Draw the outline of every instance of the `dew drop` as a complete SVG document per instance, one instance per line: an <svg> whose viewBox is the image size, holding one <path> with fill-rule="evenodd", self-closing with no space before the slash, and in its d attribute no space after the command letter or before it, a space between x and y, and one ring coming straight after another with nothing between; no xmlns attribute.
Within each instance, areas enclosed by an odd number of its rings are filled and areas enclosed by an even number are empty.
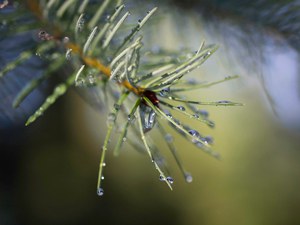
<svg viewBox="0 0 300 225"><path fill-rule="evenodd" d="M59 86L55 88L54 93L55 91L55 94L61 95L65 93L66 91L66 86L62 85L64 86Z"/></svg>
<svg viewBox="0 0 300 225"><path fill-rule="evenodd" d="M80 87L84 86L85 82L86 81L82 78L78 78L75 82L75 86L79 86Z"/></svg>
<svg viewBox="0 0 300 225"><path fill-rule="evenodd" d="M181 124L180 120L176 119L174 119L174 121L177 125L181 125Z"/></svg>
<svg viewBox="0 0 300 225"><path fill-rule="evenodd" d="M135 115L133 113L132 115L128 115L128 120L130 123L134 123L136 119Z"/></svg>
<svg viewBox="0 0 300 225"><path fill-rule="evenodd" d="M99 196L103 196L104 195L104 191L103 188L98 188L97 191L97 195Z"/></svg>
<svg viewBox="0 0 300 225"><path fill-rule="evenodd" d="M70 39L70 38L66 36L66 37L63 38L63 43L65 44L69 43Z"/></svg>
<svg viewBox="0 0 300 225"><path fill-rule="evenodd" d="M190 132L188 133L195 137L199 137L200 135L198 131L194 130L190 129L192 130L187 131Z"/></svg>
<svg viewBox="0 0 300 225"><path fill-rule="evenodd" d="M119 104L115 103L114 105L114 109L117 111L119 111L121 106Z"/></svg>
<svg viewBox="0 0 300 225"><path fill-rule="evenodd" d="M101 176L101 180L104 180L106 178L103 176Z"/></svg>
<svg viewBox="0 0 300 225"><path fill-rule="evenodd" d="M203 57L204 58L206 58L210 56L211 54L211 52L210 51L206 53Z"/></svg>
<svg viewBox="0 0 300 225"><path fill-rule="evenodd" d="M105 161L104 163L103 161L102 166L105 167L106 165Z"/></svg>
<svg viewBox="0 0 300 225"><path fill-rule="evenodd" d="M165 179L161 174L159 177L160 182L161 181L165 181Z"/></svg>
<svg viewBox="0 0 300 225"><path fill-rule="evenodd" d="M191 183L193 180L193 178L191 174L187 173L185 175L185 179L187 183Z"/></svg>
<svg viewBox="0 0 300 225"><path fill-rule="evenodd" d="M188 131L190 135L191 134L194 138L192 140L193 143L197 143L200 141L198 140L200 137L200 135L198 131L194 130L192 130L192 129Z"/></svg>
<svg viewBox="0 0 300 225"><path fill-rule="evenodd" d="M172 177L168 176L167 178L166 176L166 180L171 184L172 184L174 183L174 179Z"/></svg>
<svg viewBox="0 0 300 225"><path fill-rule="evenodd" d="M227 105L225 104L230 104L231 102L226 100L222 100L217 102L219 104L220 104Z"/></svg>
<svg viewBox="0 0 300 225"><path fill-rule="evenodd" d="M208 111L204 110L197 110L197 113L202 116L202 117L207 118L209 115Z"/></svg>
<svg viewBox="0 0 300 225"><path fill-rule="evenodd" d="M159 94L161 97L165 97L169 95L170 90L169 86L168 88L162 89L159 93Z"/></svg>
<svg viewBox="0 0 300 225"><path fill-rule="evenodd" d="M200 117L198 114L194 114L193 117L197 119L201 118Z"/></svg>
<svg viewBox="0 0 300 225"><path fill-rule="evenodd" d="M171 114L168 110L164 110L165 115L170 118L173 118Z"/></svg>
<svg viewBox="0 0 300 225"><path fill-rule="evenodd" d="M116 114L114 113L109 113L107 121L109 125L110 125L114 123L116 119Z"/></svg>
<svg viewBox="0 0 300 225"><path fill-rule="evenodd" d="M213 137L209 136L207 136L203 138L203 141L209 144L212 144L214 141Z"/></svg>
<svg viewBox="0 0 300 225"><path fill-rule="evenodd" d="M48 97L46 100L47 103L49 104L53 104L55 102L55 98L51 97Z"/></svg>
<svg viewBox="0 0 300 225"><path fill-rule="evenodd" d="M197 84L197 83L196 79L191 78L187 80L187 83L191 85L193 85Z"/></svg>
<svg viewBox="0 0 300 225"><path fill-rule="evenodd" d="M166 134L165 137L166 142L170 143L173 142L173 136L170 134Z"/></svg>
<svg viewBox="0 0 300 225"><path fill-rule="evenodd" d="M94 85L96 82L96 80L94 76L90 74L89 76L88 74L87 80L88 78L88 82L90 85Z"/></svg>
<svg viewBox="0 0 300 225"><path fill-rule="evenodd" d="M71 55L72 49L68 49L65 55L66 59L69 60L71 59Z"/></svg>
<svg viewBox="0 0 300 225"><path fill-rule="evenodd" d="M185 107L181 106L177 106L177 110L178 109L182 111L185 111Z"/></svg>

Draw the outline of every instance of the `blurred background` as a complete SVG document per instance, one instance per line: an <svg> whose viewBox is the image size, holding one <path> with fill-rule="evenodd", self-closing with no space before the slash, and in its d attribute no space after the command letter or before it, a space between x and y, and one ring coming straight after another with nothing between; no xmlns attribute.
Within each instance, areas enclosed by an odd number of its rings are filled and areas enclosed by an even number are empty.
<svg viewBox="0 0 300 225"><path fill-rule="evenodd" d="M222 154L222 160L218 161L208 156L178 135L175 141L186 168L193 176L193 182L187 185L162 141L161 149L166 156L174 178L173 191L158 179L157 173L147 156L139 153L126 145L119 158L109 153L105 170L105 194L102 198L95 195L100 151L106 129L106 112L93 109L73 90L63 97L36 122L28 127L24 127L25 118L39 105L51 84L42 87L46 92L36 91L20 111L13 111L9 103L18 89L15 80L24 85L16 73L8 75L1 81L0 192L0 225L27 224L63 225L71 224L142 224L229 225L233 224L246 225L293 225L300 224L299 212L300 208L300 171L299 54L299 33L296 28L299 24L298 1L256 1L246 1L242 4L237 1L192 1L172 1L130 2L128 7L133 7L132 14L142 15L155 4L159 6L159 22L145 31L145 46L150 48L158 46L176 50L185 47L196 49L203 40L208 44L216 43L221 47L201 68L188 77L206 81L213 81L229 75L240 74L239 79L223 83L213 87L190 93L191 98L207 100L229 100L245 103L244 107L206 107L217 126L213 130L199 125L199 130L215 139L214 148ZM1 43L1 67L11 55L4 54L9 45ZM263 16L274 12L274 21L266 22ZM42 63L34 66L37 72L43 68ZM33 72L27 74L23 75L29 79ZM276 27L277 19L283 22Z"/></svg>

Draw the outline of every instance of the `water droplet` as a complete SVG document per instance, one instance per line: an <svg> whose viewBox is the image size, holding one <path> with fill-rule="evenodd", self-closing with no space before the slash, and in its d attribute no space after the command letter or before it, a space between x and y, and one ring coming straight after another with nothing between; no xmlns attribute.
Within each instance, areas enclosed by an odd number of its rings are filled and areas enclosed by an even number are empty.
<svg viewBox="0 0 300 225"><path fill-rule="evenodd" d="M165 115L170 118L173 118L171 114L168 110L164 110Z"/></svg>
<svg viewBox="0 0 300 225"><path fill-rule="evenodd" d="M211 54L211 52L210 51L206 53L203 57L204 58L206 58L210 56Z"/></svg>
<svg viewBox="0 0 300 225"><path fill-rule="evenodd" d="M51 97L48 97L46 100L47 103L49 104L53 104L55 102L55 98Z"/></svg>
<svg viewBox="0 0 300 225"><path fill-rule="evenodd" d="M198 148L203 148L204 145L200 142L198 141L197 140L196 145Z"/></svg>
<svg viewBox="0 0 300 225"><path fill-rule="evenodd" d="M142 20L140 19L139 18L138 23L141 23Z"/></svg>
<svg viewBox="0 0 300 225"><path fill-rule="evenodd" d="M66 91L66 86L65 85L61 85L57 87L56 87L54 91L56 94L61 95L65 93Z"/></svg>
<svg viewBox="0 0 300 225"><path fill-rule="evenodd" d="M104 163L103 161L102 166L105 167L106 165L105 161Z"/></svg>
<svg viewBox="0 0 300 225"><path fill-rule="evenodd" d="M199 119L201 117L197 114L194 114L193 117Z"/></svg>
<svg viewBox="0 0 300 225"><path fill-rule="evenodd" d="M134 123L136 119L135 115L133 113L132 115L128 115L128 120L130 123Z"/></svg>
<svg viewBox="0 0 300 225"><path fill-rule="evenodd" d="M161 181L165 181L165 179L161 174L159 177L160 182Z"/></svg>
<svg viewBox="0 0 300 225"><path fill-rule="evenodd" d="M80 33L82 30L83 30L85 22L85 18L83 17L81 17L77 24L77 27L76 27Z"/></svg>
<svg viewBox="0 0 300 225"><path fill-rule="evenodd" d="M212 144L214 141L213 137L209 136L207 136L203 138L203 141L209 144Z"/></svg>
<svg viewBox="0 0 300 225"><path fill-rule="evenodd" d="M170 90L169 86L168 88L162 89L159 93L161 97L165 97L169 95Z"/></svg>
<svg viewBox="0 0 300 225"><path fill-rule="evenodd" d="M193 180L193 178L191 174L187 173L185 175L185 179L187 183L191 183Z"/></svg>
<svg viewBox="0 0 300 225"><path fill-rule="evenodd" d="M181 106L177 106L177 110L178 109L182 111L185 111L185 107Z"/></svg>
<svg viewBox="0 0 300 225"><path fill-rule="evenodd" d="M114 109L117 111L119 111L121 106L120 105L115 103L114 105Z"/></svg>
<svg viewBox="0 0 300 225"><path fill-rule="evenodd" d="M230 104L232 102L225 100L221 100L216 103L220 104L224 104L222 105Z"/></svg>
<svg viewBox="0 0 300 225"><path fill-rule="evenodd" d="M166 176L166 180L171 184L172 184L174 183L174 179L172 177L168 176L167 178Z"/></svg>
<svg viewBox="0 0 300 225"><path fill-rule="evenodd" d="M88 74L87 80L88 78L88 83L91 85L95 85L96 84L96 80L94 76L90 74L89 76Z"/></svg>
<svg viewBox="0 0 300 225"><path fill-rule="evenodd" d="M115 122L116 118L116 114L114 113L109 113L107 121L109 126L110 125L111 125Z"/></svg>
<svg viewBox="0 0 300 225"><path fill-rule="evenodd" d="M103 196L104 194L104 190L102 188L98 188L97 191L97 195L99 196Z"/></svg>
<svg viewBox="0 0 300 225"><path fill-rule="evenodd" d="M81 87L85 85L85 80L82 78L78 78L75 82L75 86L77 86Z"/></svg>
<svg viewBox="0 0 300 225"><path fill-rule="evenodd" d="M145 132L147 132L151 130L155 124L156 116L156 114L154 110L147 106L143 104L140 107L140 111L141 119L144 131Z"/></svg>
<svg viewBox="0 0 300 225"><path fill-rule="evenodd" d="M165 137L166 142L170 143L173 142L173 136L170 134L166 134Z"/></svg>
<svg viewBox="0 0 300 225"><path fill-rule="evenodd" d="M63 43L66 44L70 41L70 38L66 36L66 37L63 38Z"/></svg>
<svg viewBox="0 0 300 225"><path fill-rule="evenodd" d="M104 180L106 178L103 176L101 176L101 180Z"/></svg>
<svg viewBox="0 0 300 225"><path fill-rule="evenodd" d="M71 55L72 49L68 49L65 55L66 59L69 60L71 59Z"/></svg>
<svg viewBox="0 0 300 225"><path fill-rule="evenodd" d="M43 41L48 41L53 39L54 37L45 31L44 30L40 30L42 31L39 31L38 36L39 39Z"/></svg>
<svg viewBox="0 0 300 225"><path fill-rule="evenodd" d="M191 134L194 138L192 140L193 143L197 143L200 141L198 140L200 137L200 135L198 131L194 130L192 130L192 129L188 131L190 135Z"/></svg>
<svg viewBox="0 0 300 225"><path fill-rule="evenodd" d="M195 112L205 118L207 118L209 115L208 111L200 109L201 110L198 110Z"/></svg>
<svg viewBox="0 0 300 225"><path fill-rule="evenodd" d="M127 138L125 137L123 137L122 141L125 142L126 142Z"/></svg>
<svg viewBox="0 0 300 225"><path fill-rule="evenodd" d="M174 121L177 125L181 125L181 124L180 120L176 119L174 119Z"/></svg>
<svg viewBox="0 0 300 225"><path fill-rule="evenodd" d="M193 85L197 84L197 83L196 79L192 78L189 78L187 81L188 84Z"/></svg>
<svg viewBox="0 0 300 225"><path fill-rule="evenodd" d="M198 131L194 130L190 130L188 131L189 133L190 134L195 137L199 137L200 135Z"/></svg>

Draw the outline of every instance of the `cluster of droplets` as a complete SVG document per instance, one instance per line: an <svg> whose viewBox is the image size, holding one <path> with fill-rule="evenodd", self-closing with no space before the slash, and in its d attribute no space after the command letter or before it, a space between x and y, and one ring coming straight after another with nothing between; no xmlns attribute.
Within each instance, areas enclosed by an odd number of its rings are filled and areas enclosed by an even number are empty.
<svg viewBox="0 0 300 225"><path fill-rule="evenodd" d="M162 181L166 181L170 184L173 184L174 183L174 179L170 176L164 177L161 175L160 174L159 180Z"/></svg>
<svg viewBox="0 0 300 225"><path fill-rule="evenodd" d="M86 76L81 76L77 79L75 81L75 86L82 87L89 87L97 85L97 78L95 74L94 74L91 73Z"/></svg>

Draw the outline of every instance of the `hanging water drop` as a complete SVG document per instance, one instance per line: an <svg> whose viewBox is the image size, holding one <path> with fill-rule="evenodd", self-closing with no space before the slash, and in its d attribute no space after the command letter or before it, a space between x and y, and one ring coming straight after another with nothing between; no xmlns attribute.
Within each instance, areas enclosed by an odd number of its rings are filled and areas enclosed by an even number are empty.
<svg viewBox="0 0 300 225"><path fill-rule="evenodd" d="M185 179L187 183L191 183L193 180L193 178L191 174L187 173L185 175Z"/></svg>
<svg viewBox="0 0 300 225"><path fill-rule="evenodd" d="M66 37L63 38L63 43L65 44L69 43L70 39L70 38L66 36Z"/></svg>
<svg viewBox="0 0 300 225"><path fill-rule="evenodd" d="M170 143L173 142L173 136L170 134L166 134L165 137L166 142Z"/></svg>
<svg viewBox="0 0 300 225"><path fill-rule="evenodd" d="M101 176L101 180L104 180L105 179L104 176Z"/></svg>
<svg viewBox="0 0 300 225"><path fill-rule="evenodd" d="M99 196L103 196L104 195L104 191L103 188L98 188L97 191L97 195Z"/></svg>
<svg viewBox="0 0 300 225"><path fill-rule="evenodd" d="M104 163L103 161L102 166L105 167L106 165L105 161Z"/></svg>

